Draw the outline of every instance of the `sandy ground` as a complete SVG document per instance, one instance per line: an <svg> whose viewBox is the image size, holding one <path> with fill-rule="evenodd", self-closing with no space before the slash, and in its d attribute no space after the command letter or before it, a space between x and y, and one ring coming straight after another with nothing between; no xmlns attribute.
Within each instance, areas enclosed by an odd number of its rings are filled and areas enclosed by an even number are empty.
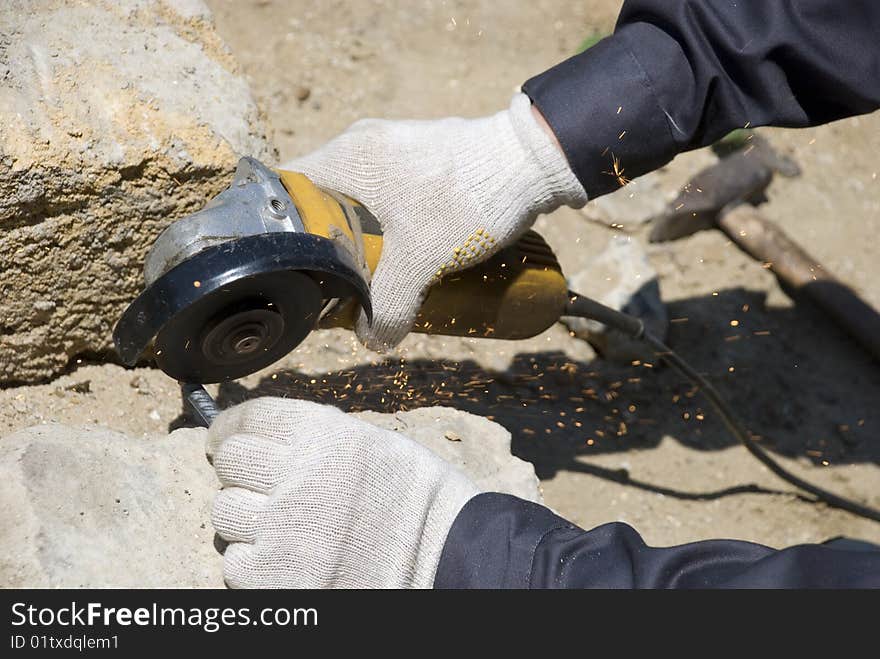
<svg viewBox="0 0 880 659"><path fill-rule="evenodd" d="M515 453L535 463L549 506L586 528L619 518L636 526L650 544L665 545L712 537L735 537L777 546L822 540L843 534L880 542L879 525L801 498L730 439L711 408L677 375L661 368L609 366L559 325L539 337L519 343L410 336L396 355L385 360L361 348L350 334L338 331L315 332L300 349L271 369L215 390L224 405L259 394L311 397L351 409L387 411L441 403L491 417L513 432ZM260 105L270 118L282 160L311 150L360 117L476 116L501 109L521 81L571 54L588 35L609 32L620 3L600 0L547 0L536 2L347 1L307 2L209 0L220 32L242 65ZM672 320L668 341L714 381L773 454L798 473L841 494L880 507L879 368L837 328L807 304L793 302L770 274L716 232L705 232L672 244L648 247ZM875 239L880 223L880 114L810 130L763 133L802 165L802 177L774 181L762 211L792 234L827 267L880 307L880 255ZM131 434L155 436L185 422L174 383L158 371L86 364L50 384L0 391L0 427L4 432L49 420L73 423L93 422ZM565 270L571 273L606 244L613 230L592 220L594 207L581 211L565 209L539 220L538 227L557 250ZM688 176L713 159L706 151L682 156L660 173L663 194L671 198ZM645 243L644 228L632 236Z"/></svg>

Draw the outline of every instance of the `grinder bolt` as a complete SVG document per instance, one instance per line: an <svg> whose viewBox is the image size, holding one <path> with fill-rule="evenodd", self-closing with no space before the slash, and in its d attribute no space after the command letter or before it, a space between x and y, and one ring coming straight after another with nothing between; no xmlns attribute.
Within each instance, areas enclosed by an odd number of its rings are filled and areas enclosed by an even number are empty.
<svg viewBox="0 0 880 659"><path fill-rule="evenodd" d="M287 218L287 204L278 198L271 198L267 206L268 213L274 218L279 220Z"/></svg>

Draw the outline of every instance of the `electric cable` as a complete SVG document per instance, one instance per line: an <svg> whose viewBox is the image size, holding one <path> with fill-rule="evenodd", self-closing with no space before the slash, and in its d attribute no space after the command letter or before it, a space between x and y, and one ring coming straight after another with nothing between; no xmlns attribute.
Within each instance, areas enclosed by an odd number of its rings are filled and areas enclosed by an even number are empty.
<svg viewBox="0 0 880 659"><path fill-rule="evenodd" d="M669 347L646 330L641 319L610 308L588 297L569 291L569 301L563 315L595 320L609 327L620 331L633 339L641 340L654 350L656 355L693 383L711 403L732 435L757 459L780 478L831 506L880 523L880 510L856 502L823 489L795 475L776 462L754 439L714 386Z"/></svg>

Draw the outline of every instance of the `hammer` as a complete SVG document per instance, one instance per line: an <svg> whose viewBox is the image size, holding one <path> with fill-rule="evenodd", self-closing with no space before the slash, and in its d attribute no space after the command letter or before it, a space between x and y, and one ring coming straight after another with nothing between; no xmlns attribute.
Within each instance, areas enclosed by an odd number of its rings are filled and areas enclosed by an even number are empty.
<svg viewBox="0 0 880 659"><path fill-rule="evenodd" d="M708 228L719 228L741 249L771 270L785 288L803 296L819 307L876 359L880 362L880 315L853 290L830 273L781 229L752 206L765 200L764 193L776 172L786 176L797 176L800 170L793 161L777 154L765 140L753 133L746 146L698 173L660 215L654 218L649 240L654 243L674 240Z"/></svg>

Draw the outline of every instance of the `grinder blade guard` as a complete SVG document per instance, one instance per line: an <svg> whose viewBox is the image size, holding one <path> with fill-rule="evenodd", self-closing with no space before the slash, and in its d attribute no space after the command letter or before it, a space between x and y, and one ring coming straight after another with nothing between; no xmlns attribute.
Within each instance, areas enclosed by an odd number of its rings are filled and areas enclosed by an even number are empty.
<svg viewBox="0 0 880 659"><path fill-rule="evenodd" d="M173 223L160 235L147 257L144 270L146 288L124 312L114 331L115 346L125 364L134 365L150 347L160 369L181 382L214 383L243 377L272 364L292 350L313 330L327 302L339 298L353 298L370 317L369 272L361 255L344 240L335 240L308 232L296 205L277 174L252 158L241 158L232 184L201 211ZM315 187L314 194L325 195Z"/></svg>

